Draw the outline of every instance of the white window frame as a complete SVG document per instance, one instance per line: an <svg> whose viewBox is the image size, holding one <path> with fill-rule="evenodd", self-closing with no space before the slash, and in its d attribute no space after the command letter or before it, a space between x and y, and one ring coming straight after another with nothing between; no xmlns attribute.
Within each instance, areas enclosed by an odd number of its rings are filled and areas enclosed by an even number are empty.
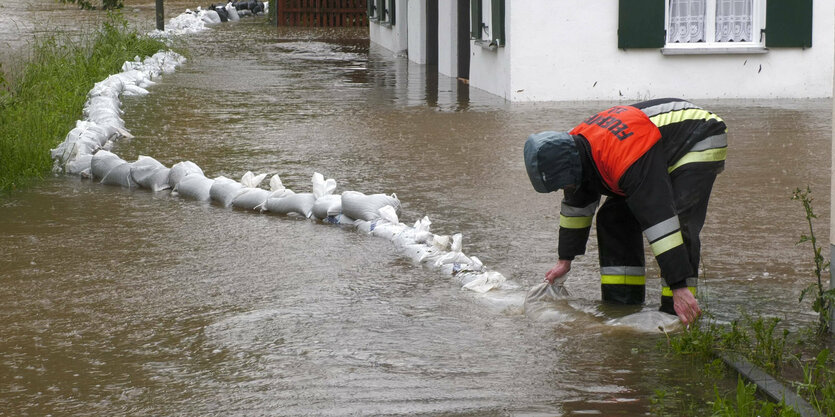
<svg viewBox="0 0 835 417"><path fill-rule="evenodd" d="M741 54L766 53L763 31L765 27L766 7L766 0L752 0L752 37L756 40L749 42L716 42L716 0L706 0L705 31L705 42L689 43L670 43L668 33L670 29L670 0L665 0L665 46L661 50L662 54L669 55L698 54Z"/></svg>

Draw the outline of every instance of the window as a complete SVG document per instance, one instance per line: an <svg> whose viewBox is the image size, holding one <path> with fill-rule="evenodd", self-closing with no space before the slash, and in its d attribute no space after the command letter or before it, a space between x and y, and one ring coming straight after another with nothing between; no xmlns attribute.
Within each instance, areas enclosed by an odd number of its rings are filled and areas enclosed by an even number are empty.
<svg viewBox="0 0 835 417"><path fill-rule="evenodd" d="M812 0L619 0L618 48L661 48L665 54L686 53L766 53L765 47L812 47Z"/></svg>
<svg viewBox="0 0 835 417"><path fill-rule="evenodd" d="M761 31L764 25L764 5L762 0L667 0L667 37L666 41L667 47L725 47L736 46L759 47L763 46Z"/></svg>
<svg viewBox="0 0 835 417"><path fill-rule="evenodd" d="M476 43L490 49L494 49L501 46L505 46L505 0L470 0L471 10L471 39L477 40ZM484 7L484 3L489 3L489 7Z"/></svg>
<svg viewBox="0 0 835 417"><path fill-rule="evenodd" d="M396 0L368 0L367 6L369 19L378 23L390 26L395 24L395 6Z"/></svg>

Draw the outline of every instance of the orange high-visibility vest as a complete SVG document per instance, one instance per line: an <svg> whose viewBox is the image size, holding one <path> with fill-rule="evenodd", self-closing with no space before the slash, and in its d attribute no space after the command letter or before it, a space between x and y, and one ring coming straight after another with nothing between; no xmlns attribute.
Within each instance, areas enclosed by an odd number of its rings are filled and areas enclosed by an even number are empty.
<svg viewBox="0 0 835 417"><path fill-rule="evenodd" d="M628 168L660 140L661 134L658 128L646 115L643 111L631 106L615 106L588 118L568 133L575 135L580 134L589 142L591 149L591 155L605 185L613 192L620 195L625 195L618 187L618 182Z"/></svg>

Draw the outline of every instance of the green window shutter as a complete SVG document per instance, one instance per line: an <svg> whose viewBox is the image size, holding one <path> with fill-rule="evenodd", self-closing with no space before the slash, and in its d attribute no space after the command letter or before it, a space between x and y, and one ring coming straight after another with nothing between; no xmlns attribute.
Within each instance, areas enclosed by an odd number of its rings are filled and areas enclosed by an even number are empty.
<svg viewBox="0 0 835 417"><path fill-rule="evenodd" d="M493 40L498 46L505 46L505 0L491 0L491 14L492 24L491 32Z"/></svg>
<svg viewBox="0 0 835 417"><path fill-rule="evenodd" d="M766 47L812 47L812 0L767 0L766 5Z"/></svg>
<svg viewBox="0 0 835 417"><path fill-rule="evenodd" d="M665 0L619 0L618 48L659 48L665 46Z"/></svg>
<svg viewBox="0 0 835 417"><path fill-rule="evenodd" d="M373 18L374 16L374 0L367 0L367 13L369 18Z"/></svg>
<svg viewBox="0 0 835 417"><path fill-rule="evenodd" d="M471 39L480 40L482 31L482 0L470 0L471 10Z"/></svg>
<svg viewBox="0 0 835 417"><path fill-rule="evenodd" d="M390 16L390 23L391 25L395 25L395 8L396 0L390 0L390 8L389 12Z"/></svg>
<svg viewBox="0 0 835 417"><path fill-rule="evenodd" d="M384 4L385 0L374 0L376 4L375 7L375 16L381 24L384 20Z"/></svg>

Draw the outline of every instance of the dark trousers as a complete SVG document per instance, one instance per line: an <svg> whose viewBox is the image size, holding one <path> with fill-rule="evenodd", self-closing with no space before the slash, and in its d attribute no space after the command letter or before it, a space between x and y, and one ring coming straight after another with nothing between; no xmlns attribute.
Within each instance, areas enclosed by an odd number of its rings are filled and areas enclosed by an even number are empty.
<svg viewBox="0 0 835 417"><path fill-rule="evenodd" d="M626 203L626 199L622 197L608 197L598 211L596 220L601 272L602 301L623 304L642 304L645 300L645 280L644 240L641 228ZM679 218L683 240L689 254L689 260L693 276L688 278L687 285L695 293L697 282L697 273L700 260L700 242L699 235L705 221L709 198L718 170L715 164L705 164L695 163L682 166L672 172L671 179L675 201L676 213ZM672 292L665 282L662 292L661 310L673 314Z"/></svg>

